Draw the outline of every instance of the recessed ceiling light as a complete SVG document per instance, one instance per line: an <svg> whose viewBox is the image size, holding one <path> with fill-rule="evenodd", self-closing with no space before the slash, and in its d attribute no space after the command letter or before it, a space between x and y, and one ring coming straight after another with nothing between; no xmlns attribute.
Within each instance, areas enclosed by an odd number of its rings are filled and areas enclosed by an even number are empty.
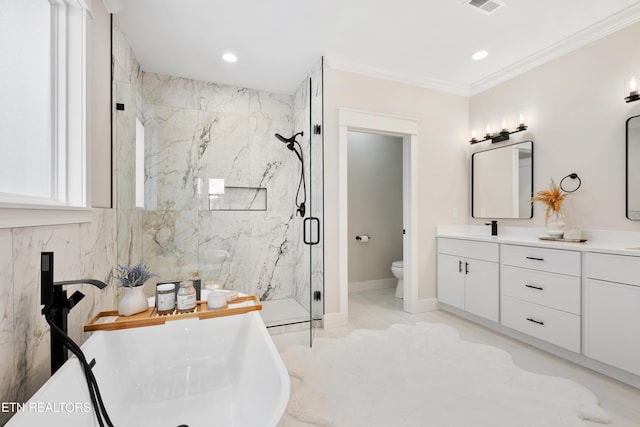
<svg viewBox="0 0 640 427"><path fill-rule="evenodd" d="M228 53L224 53L222 57L224 61L231 63L233 63L237 61L237 56L234 54L230 52L226 52Z"/></svg>
<svg viewBox="0 0 640 427"><path fill-rule="evenodd" d="M475 52L472 56L472 59L476 60L480 60L485 58L488 56L488 52L483 50Z"/></svg>

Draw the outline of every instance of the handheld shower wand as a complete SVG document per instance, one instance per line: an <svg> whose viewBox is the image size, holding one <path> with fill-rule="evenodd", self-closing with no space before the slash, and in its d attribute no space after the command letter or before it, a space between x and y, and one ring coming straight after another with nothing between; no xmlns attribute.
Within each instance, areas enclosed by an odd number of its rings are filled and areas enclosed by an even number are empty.
<svg viewBox="0 0 640 427"><path fill-rule="evenodd" d="M288 138L286 138L276 132L275 137L287 145L287 148L295 153L301 163L301 173L298 188L296 194L295 202L298 214L304 218L306 210L305 204L306 202L306 182L304 174L304 161L302 153L302 149L296 138L298 136L302 136L305 134L301 131ZM298 202L301 188L303 189L302 201ZM298 149L295 148L297 144Z"/></svg>

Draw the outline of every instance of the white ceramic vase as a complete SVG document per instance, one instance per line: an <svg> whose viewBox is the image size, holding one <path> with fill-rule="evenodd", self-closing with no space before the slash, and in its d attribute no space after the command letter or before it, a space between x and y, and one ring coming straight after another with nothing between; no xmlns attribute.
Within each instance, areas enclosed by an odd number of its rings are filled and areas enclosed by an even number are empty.
<svg viewBox="0 0 640 427"><path fill-rule="evenodd" d="M148 309L148 301L143 289L143 286L139 286L135 287L123 287L124 292L118 304L118 313L122 316L130 316L144 311Z"/></svg>

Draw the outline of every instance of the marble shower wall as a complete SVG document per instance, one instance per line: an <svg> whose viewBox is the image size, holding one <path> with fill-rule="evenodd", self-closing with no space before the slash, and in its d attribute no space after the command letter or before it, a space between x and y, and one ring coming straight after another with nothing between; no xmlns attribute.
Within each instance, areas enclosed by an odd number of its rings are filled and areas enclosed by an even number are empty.
<svg viewBox="0 0 640 427"><path fill-rule="evenodd" d="M94 209L91 223L7 229L0 230L0 402L23 402L29 399L32 395L50 376L50 350L49 327L41 314L40 293L40 252L45 251L54 251L54 281L88 278L97 279L111 284L116 257L116 222L115 211L111 209ZM83 326L96 312L113 308L115 304L115 286L111 285L102 290L89 285L69 286L69 293L79 289L86 297L70 312L68 323L69 336L80 345L89 336L83 332ZM4 424L10 414L0 413L0 425Z"/></svg>
<svg viewBox="0 0 640 427"><path fill-rule="evenodd" d="M292 297L295 293L294 271L297 259L296 228L301 226L294 216L294 203L299 160L274 136L275 132L289 137L292 132L292 96L150 73L142 73L144 104L153 120L152 137L146 138L146 153L145 180L146 207L142 214L143 231L142 236L143 257L153 271L161 275L160 280L178 280L198 276L204 280L219 280L227 288L257 295L264 300ZM239 210L238 211L209 210L209 179L223 179L225 187L267 188L267 209L263 211Z"/></svg>

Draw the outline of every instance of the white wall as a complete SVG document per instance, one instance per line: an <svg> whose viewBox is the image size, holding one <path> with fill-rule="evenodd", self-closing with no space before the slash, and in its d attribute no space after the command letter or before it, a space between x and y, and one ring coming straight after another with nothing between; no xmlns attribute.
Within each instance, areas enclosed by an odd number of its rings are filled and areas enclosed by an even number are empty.
<svg viewBox="0 0 640 427"><path fill-rule="evenodd" d="M414 119L419 123L418 173L418 198L419 228L412 231L419 240L418 258L420 298L433 298L436 294L436 257L435 227L437 223L464 224L468 219L468 143L468 98L442 93L409 85L326 68L324 73L325 167L325 223L325 313L339 312L338 241L338 175L332 172L338 170L338 108L347 108ZM461 214L458 219L452 219L452 208L457 208Z"/></svg>
<svg viewBox="0 0 640 427"><path fill-rule="evenodd" d="M532 70L505 83L470 98L470 123L477 133L489 124L493 130L498 129L504 116L512 130L521 111L530 130L513 135L511 142L529 139L534 140L534 192L545 189L552 177L557 181L571 172L579 173L583 186L567 199L568 215L576 225L593 229L639 230L640 223L625 219L625 122L628 117L640 114L640 102L625 104L624 79L640 71L640 57L637 53L640 36L640 24L636 24ZM534 206L534 219L501 221L504 225L544 227L544 212L541 206ZM473 145L468 152L490 148L489 142ZM474 224L483 221L471 220Z"/></svg>
<svg viewBox="0 0 640 427"><path fill-rule="evenodd" d="M349 261L348 272L349 283L394 278L390 268L392 262L403 259L403 238L402 234L403 222L403 185L402 138L386 135L355 132L349 132L348 141L348 193L349 197L348 210ZM368 242L360 242L356 240L355 235L368 234L373 238Z"/></svg>

